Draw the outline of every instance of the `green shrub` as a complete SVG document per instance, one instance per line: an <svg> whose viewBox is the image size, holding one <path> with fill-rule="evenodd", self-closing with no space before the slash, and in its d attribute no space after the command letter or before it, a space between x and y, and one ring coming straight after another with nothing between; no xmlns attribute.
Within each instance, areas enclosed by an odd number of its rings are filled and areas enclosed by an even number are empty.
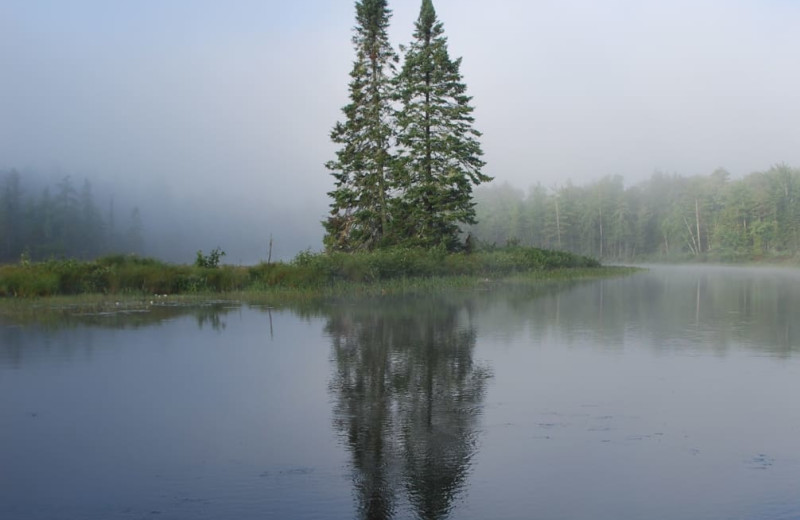
<svg viewBox="0 0 800 520"><path fill-rule="evenodd" d="M54 273L42 272L28 266L21 267L15 266L0 266L0 296L23 297L49 296L58 294L59 284L58 276Z"/></svg>
<svg viewBox="0 0 800 520"><path fill-rule="evenodd" d="M194 266L201 268L206 268L213 269L218 268L221 258L227 254L219 247L215 247L207 256L203 254L202 250L197 251Z"/></svg>

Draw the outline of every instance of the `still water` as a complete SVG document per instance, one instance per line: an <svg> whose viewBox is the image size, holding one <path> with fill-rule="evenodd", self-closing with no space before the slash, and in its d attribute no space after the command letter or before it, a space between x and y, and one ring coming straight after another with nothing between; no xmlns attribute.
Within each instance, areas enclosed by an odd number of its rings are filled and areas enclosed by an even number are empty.
<svg viewBox="0 0 800 520"><path fill-rule="evenodd" d="M487 286L481 290L422 297L387 298L283 309L220 302L190 309L156 305L147 313L98 315L43 315L31 323L0 322L0 519L314 519L318 518L589 519L800 519L800 271L735 268L657 267L628 278L524 287Z"/></svg>

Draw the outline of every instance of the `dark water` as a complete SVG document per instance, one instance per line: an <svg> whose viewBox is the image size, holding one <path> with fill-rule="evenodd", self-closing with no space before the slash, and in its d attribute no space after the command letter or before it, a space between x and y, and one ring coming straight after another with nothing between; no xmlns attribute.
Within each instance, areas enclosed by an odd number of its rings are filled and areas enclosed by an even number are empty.
<svg viewBox="0 0 800 520"><path fill-rule="evenodd" d="M522 288L507 287L421 298L381 299L284 310L223 303L195 308L155 307L145 314L43 317L31 324L0 323L0 519L366 518L719 519L800 519L800 271L672 267L620 279Z"/></svg>

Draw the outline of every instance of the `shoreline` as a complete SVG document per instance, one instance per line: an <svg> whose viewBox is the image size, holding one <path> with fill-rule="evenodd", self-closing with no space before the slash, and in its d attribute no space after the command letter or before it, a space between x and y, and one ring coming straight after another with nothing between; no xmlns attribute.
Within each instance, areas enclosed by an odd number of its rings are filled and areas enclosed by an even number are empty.
<svg viewBox="0 0 800 520"><path fill-rule="evenodd" d="M626 276L644 270L638 267L618 266L604 266L589 268L570 268L532 271L493 278L471 275L452 275L425 277L401 277L369 282L357 282L341 281L314 287L263 287L232 291L203 291L174 294L160 294L128 291L114 294L92 293L22 297L6 296L0 298L0 317L10 318L26 316L30 317L36 313L84 313L97 314L104 313L119 314L132 313L172 307L193 307L217 304L235 304L262 305L279 308L295 305L332 303L373 298L385 298L409 296L420 296L450 292L494 290L512 287L521 287Z"/></svg>

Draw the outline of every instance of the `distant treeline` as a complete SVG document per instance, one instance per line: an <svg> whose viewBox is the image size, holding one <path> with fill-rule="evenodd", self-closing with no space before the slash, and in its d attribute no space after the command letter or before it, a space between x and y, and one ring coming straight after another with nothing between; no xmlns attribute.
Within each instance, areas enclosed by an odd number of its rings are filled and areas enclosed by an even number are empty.
<svg viewBox="0 0 800 520"><path fill-rule="evenodd" d="M109 201L108 207L102 211L95 202L90 182L85 179L79 189L74 186L71 177L65 177L54 186L46 186L38 193L28 192L31 188L24 185L20 173L15 170L5 172L0 172L0 262L16 262L23 258L35 260L64 257L69 258L89 259L112 252L141 253L143 244L141 218L138 208L131 210L124 222L117 223L113 201Z"/></svg>
<svg viewBox="0 0 800 520"><path fill-rule="evenodd" d="M502 245L512 243L549 249L558 249L605 259L661 259L730 261L793 256L800 253L800 170L779 164L765 172L757 172L733 181L729 173L720 169L707 176L684 177L676 174L656 173L648 180L627 188L621 176L611 176L581 187L569 183L550 189L538 184L527 193L507 185L493 186L476 191L478 225L469 228L472 235L483 243Z"/></svg>

